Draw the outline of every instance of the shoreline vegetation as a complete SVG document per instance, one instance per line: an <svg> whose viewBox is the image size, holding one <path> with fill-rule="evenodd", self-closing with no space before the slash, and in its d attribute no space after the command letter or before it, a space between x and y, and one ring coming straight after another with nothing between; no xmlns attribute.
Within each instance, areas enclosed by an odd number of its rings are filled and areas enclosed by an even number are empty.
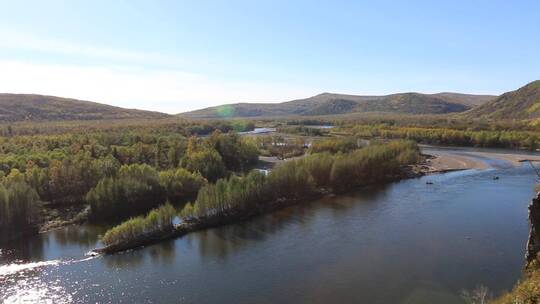
<svg viewBox="0 0 540 304"><path fill-rule="evenodd" d="M107 231L102 239L105 247L94 249L95 253L112 253L151 244L162 240L180 236L189 232L245 220L254 216L270 212L288 206L310 201L331 193L341 193L364 186L396 180L406 177L418 175L418 171L413 173L405 168L418 163L421 159L420 151L415 143L407 141L394 141L387 143L379 143L344 153L340 152L335 154L325 151L279 164L267 175L261 172L253 171L243 176L233 176L219 180L214 184L207 184L200 189L195 202L186 204L178 216L183 220L177 225L172 224L172 215L167 204L151 212L145 217L133 218ZM155 220L161 213L166 213L166 226Z"/></svg>
<svg viewBox="0 0 540 304"><path fill-rule="evenodd" d="M352 126L352 134L359 137L368 138L401 139L412 140L419 143L451 146L472 147L480 147L522 149L532 151L537 151L540 147L540 133L537 131L521 130L481 129L463 129L452 128L448 126L437 127L419 126L392 126L384 123L375 125L358 125Z"/></svg>

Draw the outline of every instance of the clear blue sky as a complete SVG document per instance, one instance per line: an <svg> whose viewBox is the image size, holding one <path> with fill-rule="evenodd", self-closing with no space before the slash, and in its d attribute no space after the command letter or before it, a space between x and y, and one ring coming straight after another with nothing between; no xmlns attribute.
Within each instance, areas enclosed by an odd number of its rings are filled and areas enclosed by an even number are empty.
<svg viewBox="0 0 540 304"><path fill-rule="evenodd" d="M236 102L273 102L305 97L326 91L356 94L382 94L409 91L429 92L448 91L496 94L516 88L540 77L540 1L313 1L0 1L0 92L37 93L93 100L126 107L150 109L174 113L218 104Z"/></svg>

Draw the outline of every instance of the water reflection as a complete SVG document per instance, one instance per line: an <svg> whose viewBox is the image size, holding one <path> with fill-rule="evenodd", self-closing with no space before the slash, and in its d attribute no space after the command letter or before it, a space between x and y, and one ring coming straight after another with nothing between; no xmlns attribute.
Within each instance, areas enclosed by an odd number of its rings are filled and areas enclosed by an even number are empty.
<svg viewBox="0 0 540 304"><path fill-rule="evenodd" d="M169 265L173 264L177 256L175 244L175 240L171 240L145 247L130 250L112 255L108 255L103 257L106 266L111 269L135 269L144 267L146 262L150 262L154 265Z"/></svg>
<svg viewBox="0 0 540 304"><path fill-rule="evenodd" d="M175 248L175 244L174 240L169 240L154 246L149 247L148 250L150 256L153 263L167 265L173 264L176 256Z"/></svg>
<svg viewBox="0 0 540 304"><path fill-rule="evenodd" d="M264 216L254 218L249 221L208 230L201 231L185 236L190 244L196 243L199 253L203 257L212 258L217 257L225 261L229 255L241 250L248 248L256 242L262 242L266 240L269 235L275 234L289 225L294 223L307 227L315 211L308 206L294 206L286 208Z"/></svg>
<svg viewBox="0 0 540 304"><path fill-rule="evenodd" d="M49 240L37 236L26 239L18 239L2 245L0 257L0 264L6 264L11 263L14 261L36 261L43 260L44 246L48 244Z"/></svg>
<svg viewBox="0 0 540 304"><path fill-rule="evenodd" d="M86 247L90 247L96 245L99 240L99 235L105 234L107 227L103 226L93 225L87 224L89 225L77 226L71 226L51 231L56 243L61 246L75 245L81 245ZM48 240L48 238L44 238L42 239Z"/></svg>
<svg viewBox="0 0 540 304"><path fill-rule="evenodd" d="M104 261L107 267L113 269L123 269L138 268L142 266L144 262L145 256L147 253L143 250L137 249L127 251L116 254L104 256Z"/></svg>
<svg viewBox="0 0 540 304"><path fill-rule="evenodd" d="M273 235L278 234L289 226L293 225L297 225L304 230L312 229L311 225L313 221L321 211L326 210L330 211L334 217L338 217L342 214L347 212L351 208L356 207L360 204L368 208L378 200L385 195L385 191L390 185L384 185L380 186L370 186L356 192L341 196L337 199L332 196L326 197L311 203L288 207L266 215L253 218L248 221L213 229L196 232L185 236L187 243L191 246L196 243L200 256L208 258L218 258L226 262L228 256L238 251L243 250L252 246L257 242L263 242Z"/></svg>

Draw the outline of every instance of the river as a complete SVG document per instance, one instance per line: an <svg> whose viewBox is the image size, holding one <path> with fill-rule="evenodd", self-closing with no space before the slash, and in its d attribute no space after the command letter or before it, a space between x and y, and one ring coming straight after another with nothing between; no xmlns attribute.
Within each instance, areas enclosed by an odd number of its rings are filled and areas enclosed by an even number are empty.
<svg viewBox="0 0 540 304"><path fill-rule="evenodd" d="M184 237L136 250L108 256L89 257L84 254L98 246L98 236L105 228L88 225L68 227L14 243L0 251L0 300L9 303L41 301L47 303L213 303L462 303L461 292L484 284L495 294L510 289L519 278L524 261L524 250L528 232L527 206L532 197L536 177L532 169L526 165L518 167L483 157L491 167L486 170L467 170L401 181L384 186L368 188L342 196L325 198L306 205L292 207L242 223L190 234Z"/></svg>

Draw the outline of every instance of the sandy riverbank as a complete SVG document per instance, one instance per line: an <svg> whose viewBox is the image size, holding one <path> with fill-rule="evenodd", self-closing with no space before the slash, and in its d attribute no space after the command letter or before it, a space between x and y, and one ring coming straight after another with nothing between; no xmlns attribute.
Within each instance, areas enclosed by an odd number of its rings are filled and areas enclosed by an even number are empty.
<svg viewBox="0 0 540 304"><path fill-rule="evenodd" d="M458 148L454 149L450 148L441 148L430 146L421 146L422 153L429 156L425 162L416 169L423 174L437 173L460 170L472 169L483 170L491 167L487 160L492 160L501 161L509 165L518 166L523 162L529 160L536 162L540 162L540 155L532 155L507 152L505 153L486 151L462 150ZM265 157L261 156L259 159L259 167L265 169L270 169L277 164L294 159L302 158L303 156L295 157L283 160L276 157Z"/></svg>
<svg viewBox="0 0 540 304"><path fill-rule="evenodd" d="M432 173L456 170L473 169L483 170L490 167L490 164L485 160L490 159L504 162L511 165L517 166L521 163L528 160L536 162L540 162L540 155L531 155L515 153L504 153L480 151L473 151L469 150L459 151L431 148L430 146L422 149L423 153L432 157L427 159L425 164L428 168L427 171Z"/></svg>

